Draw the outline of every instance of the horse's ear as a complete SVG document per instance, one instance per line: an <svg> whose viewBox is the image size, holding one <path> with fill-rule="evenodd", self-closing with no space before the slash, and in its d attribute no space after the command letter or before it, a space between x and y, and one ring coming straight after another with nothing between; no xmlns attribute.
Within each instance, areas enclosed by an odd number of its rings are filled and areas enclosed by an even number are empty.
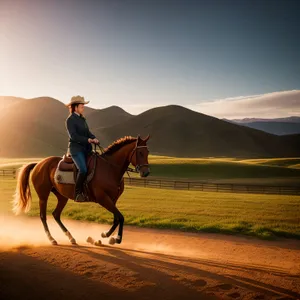
<svg viewBox="0 0 300 300"><path fill-rule="evenodd" d="M138 142L139 141L143 141L142 140L140 136L139 134L137 137Z"/></svg>
<svg viewBox="0 0 300 300"><path fill-rule="evenodd" d="M150 136L149 134L144 140L144 142L147 142L149 140Z"/></svg>

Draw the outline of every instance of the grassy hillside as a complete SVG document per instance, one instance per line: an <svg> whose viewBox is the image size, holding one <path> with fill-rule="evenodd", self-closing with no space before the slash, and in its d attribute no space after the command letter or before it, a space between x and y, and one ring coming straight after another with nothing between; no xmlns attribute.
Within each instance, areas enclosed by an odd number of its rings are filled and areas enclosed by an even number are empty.
<svg viewBox="0 0 300 300"><path fill-rule="evenodd" d="M91 130L101 142L102 146L106 146L115 140L126 135L144 135L151 134L149 145L152 154L168 155L180 157L245 157L249 158L272 157L296 157L300 155L300 135L293 135L280 137L249 128L224 121L178 106L170 105L149 110L137 116L133 116L118 107L111 107L101 110L95 110L87 107L86 114ZM65 127L65 121L68 115L68 110L62 102L49 97L41 97L41 98L6 101L11 104L5 107L0 129L0 157L30 157L54 155L61 155L66 152L68 139Z"/></svg>
<svg viewBox="0 0 300 300"><path fill-rule="evenodd" d="M0 109L3 111L9 107L9 106L18 102L20 102L26 99L23 98L10 96L0 96Z"/></svg>
<svg viewBox="0 0 300 300"><path fill-rule="evenodd" d="M64 120L66 117L67 111L63 104L57 100L47 97L42 98L28 99L14 103L8 107L4 116L1 121L0 134L0 157L24 157L45 155L45 156L58 154L63 152L67 144L67 135L65 131Z"/></svg>
<svg viewBox="0 0 300 300"><path fill-rule="evenodd" d="M296 166L300 164L300 158L298 157L294 157L296 158L282 158L264 159L247 159L240 161L242 162L252 164L257 164L270 166L274 166L292 168L298 168L294 166Z"/></svg>
<svg viewBox="0 0 300 300"><path fill-rule="evenodd" d="M259 183L268 184L272 184L272 181L276 178L281 178L281 184L287 185L297 183L300 176L300 169L290 168L294 163L299 161L299 158L289 159L268 159L246 160L239 160L235 158L225 158L221 159L215 158L202 159L182 158L150 156L149 161L151 165L151 176L167 178L194 180L209 181L222 180L227 183L230 178L232 182L241 182L255 184ZM276 183L279 184L279 180L276 179Z"/></svg>
<svg viewBox="0 0 300 300"><path fill-rule="evenodd" d="M119 124L128 120L133 116L125 111L119 107L115 106L112 106L107 108L103 109L94 110L93 112L89 112L87 115L88 122L91 129L91 130L95 130L101 128L112 126L118 124Z"/></svg>
<svg viewBox="0 0 300 300"><path fill-rule="evenodd" d="M2 100L9 104L4 109L4 115L1 120L0 135L0 157L30 157L56 155L62 155L67 151L68 137L65 126L65 121L69 114L68 110L63 103L55 99L48 97L43 97L31 99L13 99L4 97ZM87 116L93 119L97 120L100 113L102 120L107 113L107 118L112 119L112 113L110 109L106 110L97 110L87 107L85 110Z"/></svg>
<svg viewBox="0 0 300 300"><path fill-rule="evenodd" d="M273 157L296 156L299 154L300 148L296 148L279 137L260 131L243 126L237 125L195 112L179 106L170 105L172 106L161 107L149 110L122 123L99 131L98 135L104 139L107 143L121 136L128 134L135 136L138 134L145 135L150 134L149 146L151 147L151 153L168 155L180 157L244 157ZM298 136L293 138L298 140Z"/></svg>

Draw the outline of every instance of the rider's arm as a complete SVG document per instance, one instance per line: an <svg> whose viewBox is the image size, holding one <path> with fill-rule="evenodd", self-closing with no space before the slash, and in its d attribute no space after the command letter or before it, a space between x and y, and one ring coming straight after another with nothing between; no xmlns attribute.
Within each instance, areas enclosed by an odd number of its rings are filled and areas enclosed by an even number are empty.
<svg viewBox="0 0 300 300"><path fill-rule="evenodd" d="M92 134L89 130L89 138L94 139L96 138L94 134Z"/></svg>
<svg viewBox="0 0 300 300"><path fill-rule="evenodd" d="M76 125L74 119L70 118L68 118L66 122L66 126L67 128L68 134L71 140L78 143L87 144L88 142L88 137L78 135L77 131L76 130Z"/></svg>

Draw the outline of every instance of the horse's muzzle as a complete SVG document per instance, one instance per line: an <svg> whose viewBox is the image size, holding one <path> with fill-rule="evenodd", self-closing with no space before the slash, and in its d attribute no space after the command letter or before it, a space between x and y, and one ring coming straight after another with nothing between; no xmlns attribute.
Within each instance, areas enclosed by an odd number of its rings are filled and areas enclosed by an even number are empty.
<svg viewBox="0 0 300 300"><path fill-rule="evenodd" d="M140 176L145 178L146 177L150 174L150 170L151 169L147 168L144 170L140 170Z"/></svg>

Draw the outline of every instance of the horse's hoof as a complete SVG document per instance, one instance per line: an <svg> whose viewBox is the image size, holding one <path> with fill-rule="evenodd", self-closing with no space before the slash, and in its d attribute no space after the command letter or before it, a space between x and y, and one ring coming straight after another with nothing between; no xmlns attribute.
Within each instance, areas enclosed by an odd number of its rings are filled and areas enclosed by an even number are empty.
<svg viewBox="0 0 300 300"><path fill-rule="evenodd" d="M88 238L87 236L86 242L91 244L95 243L94 242L93 238L89 236Z"/></svg>
<svg viewBox="0 0 300 300"><path fill-rule="evenodd" d="M101 246L102 244L101 240L97 240L99 241L95 241L94 244L96 246Z"/></svg>
<svg viewBox="0 0 300 300"><path fill-rule="evenodd" d="M101 235L102 238L107 238L107 234L104 232L102 232Z"/></svg>
<svg viewBox="0 0 300 300"><path fill-rule="evenodd" d="M55 240L51 240L51 244L54 245L58 245L57 241Z"/></svg>
<svg viewBox="0 0 300 300"><path fill-rule="evenodd" d="M121 238L116 238L115 241L117 244L121 244L122 241Z"/></svg>
<svg viewBox="0 0 300 300"><path fill-rule="evenodd" d="M71 244L73 245L77 245L76 240L74 238L70 240Z"/></svg>
<svg viewBox="0 0 300 300"><path fill-rule="evenodd" d="M114 237L110 237L109 242L110 245L114 245L116 243L116 239Z"/></svg>
<svg viewBox="0 0 300 300"><path fill-rule="evenodd" d="M86 240L86 242L96 246L101 246L102 245L102 241L101 240L95 241L92 237L88 237Z"/></svg>

